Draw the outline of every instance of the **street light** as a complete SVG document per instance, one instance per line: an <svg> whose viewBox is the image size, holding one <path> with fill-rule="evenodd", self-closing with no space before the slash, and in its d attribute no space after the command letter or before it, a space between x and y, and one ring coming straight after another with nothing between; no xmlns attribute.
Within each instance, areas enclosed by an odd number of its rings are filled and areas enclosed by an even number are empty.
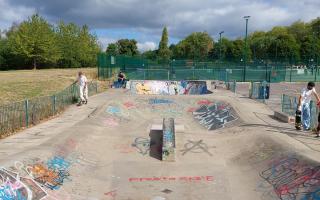
<svg viewBox="0 0 320 200"><path fill-rule="evenodd" d="M219 44L220 42L219 47L220 52L219 56L220 62L222 57L221 51L222 49L222 37L221 37L224 32L225 31L222 31L218 34L220 35L220 39Z"/></svg>
<svg viewBox="0 0 320 200"><path fill-rule="evenodd" d="M250 17L251 16L246 16L242 17L246 20L246 26L245 41L245 45L244 60L244 83L246 79L246 71L247 55L247 43L248 27L248 21Z"/></svg>

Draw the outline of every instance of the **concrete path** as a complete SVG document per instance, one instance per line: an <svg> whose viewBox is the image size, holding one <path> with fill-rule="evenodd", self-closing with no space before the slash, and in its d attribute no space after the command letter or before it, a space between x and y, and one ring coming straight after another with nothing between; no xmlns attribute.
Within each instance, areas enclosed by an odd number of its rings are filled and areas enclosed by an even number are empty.
<svg viewBox="0 0 320 200"><path fill-rule="evenodd" d="M245 200L269 199L302 200L319 199L320 181L319 161L320 141L309 134L295 131L293 126L276 121L271 117L273 113L266 105L233 94L224 90L215 90L213 94L202 96L164 96L150 95L146 96L132 95L127 90L109 90L108 92L92 97L88 105L80 107L72 106L60 116L0 141L0 199L22 199L95 200L99 199L114 200ZM160 149L158 141L161 131L150 131L153 124L161 124L163 117L174 117L176 125L183 126L185 130L176 133L176 162L164 162L159 159ZM216 124L221 119L226 123Z"/></svg>

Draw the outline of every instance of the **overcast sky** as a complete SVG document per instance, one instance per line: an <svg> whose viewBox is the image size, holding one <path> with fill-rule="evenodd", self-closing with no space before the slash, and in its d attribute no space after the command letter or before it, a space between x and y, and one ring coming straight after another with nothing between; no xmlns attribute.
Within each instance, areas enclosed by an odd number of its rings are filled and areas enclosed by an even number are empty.
<svg viewBox="0 0 320 200"><path fill-rule="evenodd" d="M61 20L68 22L74 22L80 25L87 24L98 37L104 47L109 43L121 38L132 38L136 39L140 50L152 49L157 48L163 26L167 25L169 33L170 42L175 43L180 39L195 31L206 31L216 40L220 31L225 30L225 36L233 38L242 37L245 31L245 22L242 16L250 15L249 26L249 32L260 30L268 30L272 27L278 25L288 25L293 22L299 20L308 21L320 16L320 0L0 0L0 29L7 29L14 22L20 22L36 12L43 16L52 23L56 23Z"/></svg>

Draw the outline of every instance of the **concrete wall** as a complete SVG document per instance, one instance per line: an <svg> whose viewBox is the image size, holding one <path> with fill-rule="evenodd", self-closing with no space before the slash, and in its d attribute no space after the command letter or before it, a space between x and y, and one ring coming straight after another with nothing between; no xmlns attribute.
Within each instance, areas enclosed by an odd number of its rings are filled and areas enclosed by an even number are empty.
<svg viewBox="0 0 320 200"><path fill-rule="evenodd" d="M132 93L137 94L153 94L174 95L197 95L206 94L208 93L206 81L150 81L136 80L132 80L134 81L130 81L130 89Z"/></svg>

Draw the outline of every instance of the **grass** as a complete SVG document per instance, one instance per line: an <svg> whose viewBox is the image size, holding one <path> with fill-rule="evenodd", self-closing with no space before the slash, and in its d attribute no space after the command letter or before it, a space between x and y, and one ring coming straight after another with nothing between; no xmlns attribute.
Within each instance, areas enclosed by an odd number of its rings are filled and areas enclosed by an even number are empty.
<svg viewBox="0 0 320 200"><path fill-rule="evenodd" d="M52 69L30 70L26 70L4 71L0 72L0 105L7 104L11 102L20 101L25 99L29 99L34 97L52 95L57 92L65 88L74 82L77 78L77 71L83 71L87 77L89 81L97 79L97 68L84 68L78 69L74 69Z"/></svg>

